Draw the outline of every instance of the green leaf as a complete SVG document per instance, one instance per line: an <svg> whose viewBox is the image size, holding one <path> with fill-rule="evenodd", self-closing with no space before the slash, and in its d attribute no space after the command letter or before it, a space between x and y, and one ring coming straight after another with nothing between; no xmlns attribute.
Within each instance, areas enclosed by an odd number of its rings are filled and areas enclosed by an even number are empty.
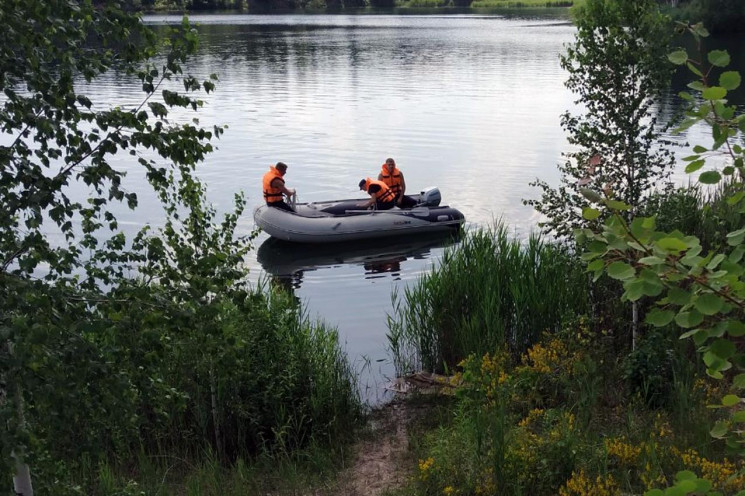
<svg viewBox="0 0 745 496"><path fill-rule="evenodd" d="M727 204L730 205L734 205L740 202L744 197L745 199L745 192L741 191L738 192L727 198Z"/></svg>
<svg viewBox="0 0 745 496"><path fill-rule="evenodd" d="M719 67L724 67L730 64L730 57L727 51L723 50L711 50L707 55L708 61L713 65Z"/></svg>
<svg viewBox="0 0 745 496"><path fill-rule="evenodd" d="M656 327L662 327L669 324L674 318L676 314L672 311L668 310L652 309L647 315L645 321L646 322Z"/></svg>
<svg viewBox="0 0 745 496"><path fill-rule="evenodd" d="M691 72L700 77L703 77L703 74L700 69L690 62L687 62L686 65Z"/></svg>
<svg viewBox="0 0 745 496"><path fill-rule="evenodd" d="M676 481L693 480L697 479L697 478L696 474L690 471L686 470L683 470L676 473L675 478Z"/></svg>
<svg viewBox="0 0 745 496"><path fill-rule="evenodd" d="M670 487L666 489L665 488L664 495L667 496L686 496L686 492L682 489L680 487L674 486L675 487Z"/></svg>
<svg viewBox="0 0 745 496"><path fill-rule="evenodd" d="M667 56L671 63L677 65L681 65L685 64L688 60L688 56L686 50L677 50L667 55Z"/></svg>
<svg viewBox="0 0 745 496"><path fill-rule="evenodd" d="M702 168L705 164L705 160L701 159L692 162L688 164L685 168L685 172L688 173L692 173L697 171Z"/></svg>
<svg viewBox="0 0 745 496"><path fill-rule="evenodd" d="M600 215L600 211L596 209L588 207L583 209L583 217L587 220L593 220L597 219Z"/></svg>
<svg viewBox="0 0 745 496"><path fill-rule="evenodd" d="M710 87L706 89L702 92L702 97L707 100L720 100L726 97L727 91L725 88L714 86L715 87Z"/></svg>
<svg viewBox="0 0 745 496"><path fill-rule="evenodd" d="M717 496L708 492L712 489L712 483L705 479L698 479L694 482L696 482L696 487L695 491L702 494L706 494L708 496Z"/></svg>
<svg viewBox="0 0 745 496"><path fill-rule="evenodd" d="M680 239L672 237L665 237L655 242L657 247L665 251L677 253L685 250L689 247Z"/></svg>
<svg viewBox="0 0 745 496"><path fill-rule="evenodd" d="M710 270L714 270L718 267L720 263L726 259L725 255L720 253L720 254L715 255L711 261L707 265L707 269Z"/></svg>
<svg viewBox="0 0 745 496"><path fill-rule="evenodd" d="M734 343L726 339L716 339L709 348L710 353L711 352L723 360L727 360L734 355L736 351L736 347Z"/></svg>
<svg viewBox="0 0 745 496"><path fill-rule="evenodd" d="M669 290L667 298L670 302L681 306L686 305L690 302L692 296L689 292L682 289L678 287L673 287Z"/></svg>
<svg viewBox="0 0 745 496"><path fill-rule="evenodd" d="M610 264L607 269L607 272L610 277L619 280L625 280L635 276L636 272L634 268L628 264L620 261L617 261Z"/></svg>
<svg viewBox="0 0 745 496"><path fill-rule="evenodd" d="M740 397L736 395L732 394L727 394L729 395L725 395L722 399L722 405L726 407L730 407L740 403Z"/></svg>
<svg viewBox="0 0 745 496"><path fill-rule="evenodd" d="M587 267L587 271L591 271L593 272L604 269L604 261L601 259L596 259L589 263Z"/></svg>
<svg viewBox="0 0 745 496"><path fill-rule="evenodd" d="M678 487L687 494L696 491L697 487L695 480L683 480L678 483L677 486Z"/></svg>
<svg viewBox="0 0 745 496"><path fill-rule="evenodd" d="M729 431L729 425L723 421L718 421L710 431L710 435L715 438L720 439L726 436Z"/></svg>
<svg viewBox="0 0 745 496"><path fill-rule="evenodd" d="M721 174L717 171L707 171L702 173L699 177L699 182L706 184L714 184L718 183L721 179Z"/></svg>
<svg viewBox="0 0 745 496"><path fill-rule="evenodd" d="M658 489L651 489L653 490L649 490L644 493L644 496L664 496L664 494L662 490Z"/></svg>
<svg viewBox="0 0 745 496"><path fill-rule="evenodd" d="M745 373L743 373L736 375L733 379L733 387L737 389L745 389Z"/></svg>
<svg viewBox="0 0 745 496"><path fill-rule="evenodd" d="M686 339L690 337L693 337L696 342L698 343L701 335L704 335L704 341L705 339L705 335L706 333L700 329L696 328L698 329L694 329L687 331L679 336L679 339Z"/></svg>
<svg viewBox="0 0 745 496"><path fill-rule="evenodd" d="M642 223L642 227L646 229L654 229L656 224L656 219L653 215L653 217L644 217Z"/></svg>
<svg viewBox="0 0 745 496"><path fill-rule="evenodd" d="M579 190L582 195L586 198L592 202L599 203L603 202L603 197L598 193L588 188L580 188Z"/></svg>
<svg viewBox="0 0 745 496"><path fill-rule="evenodd" d="M689 118L685 120L679 125L679 126L674 129L674 133L678 134L688 129L699 122L701 120L697 118Z"/></svg>
<svg viewBox="0 0 745 496"><path fill-rule="evenodd" d="M726 322L726 326L728 335L732 337L738 337L745 336L745 323L737 320L730 320Z"/></svg>
<svg viewBox="0 0 745 496"><path fill-rule="evenodd" d="M739 87L741 83L741 77L738 71L728 71L727 72L723 72L720 76L719 82L720 86L728 90L733 90Z"/></svg>
<svg viewBox="0 0 745 496"><path fill-rule="evenodd" d="M693 302L696 309L702 313L702 314L711 316L719 312L723 305L723 300L718 295L711 293L703 293L697 298Z"/></svg>
<svg viewBox="0 0 745 496"><path fill-rule="evenodd" d="M701 92L707 87L700 81L696 80L689 83L687 85L688 88Z"/></svg>
<svg viewBox="0 0 745 496"><path fill-rule="evenodd" d="M643 257L639 259L639 263L651 266L660 265L666 262L662 258L655 256L649 256L647 257Z"/></svg>
<svg viewBox="0 0 745 496"><path fill-rule="evenodd" d="M693 151L698 154L707 152L709 150L705 147L700 145L696 145L693 147Z"/></svg>
<svg viewBox="0 0 745 496"><path fill-rule="evenodd" d="M626 211L631 209L631 207L627 204L621 201L613 200L607 200L606 203L607 206L612 209Z"/></svg>
<svg viewBox="0 0 745 496"><path fill-rule="evenodd" d="M745 240L745 228L741 228L741 229L731 232L726 235L727 241L730 246L734 246L742 244L744 238Z"/></svg>
<svg viewBox="0 0 745 496"><path fill-rule="evenodd" d="M690 310L692 311L681 312L676 315L675 318L676 323L681 327L688 329L698 326L703 320L703 315L695 310Z"/></svg>

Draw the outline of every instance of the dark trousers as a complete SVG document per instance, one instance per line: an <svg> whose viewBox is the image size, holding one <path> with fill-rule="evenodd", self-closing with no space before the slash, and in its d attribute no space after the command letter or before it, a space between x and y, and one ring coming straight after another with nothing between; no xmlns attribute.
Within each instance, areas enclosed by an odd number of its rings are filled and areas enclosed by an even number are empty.
<svg viewBox="0 0 745 496"><path fill-rule="evenodd" d="M278 208L292 212L294 212L294 211L288 204L283 201L278 201L276 202L267 202L267 206Z"/></svg>
<svg viewBox="0 0 745 496"><path fill-rule="evenodd" d="M395 205L395 201L383 202L376 201L375 206L376 204L376 210L387 210L393 208Z"/></svg>
<svg viewBox="0 0 745 496"><path fill-rule="evenodd" d="M404 208L411 208L417 205L417 201L412 198L406 195L404 195L402 199L401 206L399 207Z"/></svg>

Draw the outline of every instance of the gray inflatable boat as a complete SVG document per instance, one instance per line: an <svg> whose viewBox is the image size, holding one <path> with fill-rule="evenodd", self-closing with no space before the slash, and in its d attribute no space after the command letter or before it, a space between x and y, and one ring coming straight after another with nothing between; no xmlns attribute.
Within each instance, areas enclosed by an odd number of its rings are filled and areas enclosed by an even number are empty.
<svg viewBox="0 0 745 496"><path fill-rule="evenodd" d="M389 237L407 234L452 231L457 231L465 220L464 215L454 207L440 206L441 196L438 188L427 188L417 195L408 195L417 201L417 205L408 209L395 208L388 210L364 210L359 206L367 199L352 199L294 204L294 212L263 205L254 210L255 223L272 237L288 241L302 243L327 243Z"/></svg>

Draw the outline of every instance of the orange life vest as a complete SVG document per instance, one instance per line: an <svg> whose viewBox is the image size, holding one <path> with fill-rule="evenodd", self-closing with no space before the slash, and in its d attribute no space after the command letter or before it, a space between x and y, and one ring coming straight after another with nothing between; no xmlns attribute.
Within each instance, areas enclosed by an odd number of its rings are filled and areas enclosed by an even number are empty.
<svg viewBox="0 0 745 496"><path fill-rule="evenodd" d="M270 166L270 170L263 176L263 194L266 202L270 203L282 201L283 197L282 191L280 188L272 187L272 182L276 179L280 179L280 180L284 186L284 180L280 172L274 166Z"/></svg>
<svg viewBox="0 0 745 496"><path fill-rule="evenodd" d="M388 186L387 184L382 181L374 180L368 177L365 183L365 189L369 194L369 189L371 185L379 185L380 189L376 192L372 193L376 201L376 202L383 203L394 201L396 197L393 192Z"/></svg>
<svg viewBox="0 0 745 496"><path fill-rule="evenodd" d="M396 197L400 197L402 186L401 174L399 170L394 166L393 172L389 174L386 164L383 164L381 173L382 181L388 185L393 192Z"/></svg>

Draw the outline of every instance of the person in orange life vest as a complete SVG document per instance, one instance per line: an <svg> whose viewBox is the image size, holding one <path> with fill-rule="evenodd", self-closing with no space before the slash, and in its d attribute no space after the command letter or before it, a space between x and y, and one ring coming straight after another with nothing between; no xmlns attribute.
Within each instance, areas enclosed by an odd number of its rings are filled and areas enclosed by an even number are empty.
<svg viewBox="0 0 745 496"><path fill-rule="evenodd" d="M378 176L378 181L382 181L388 185L396 196L396 204L401 208L410 208L416 205L416 200L409 196L406 196L406 182L403 174L396 166L396 161L391 158L387 158L381 167Z"/></svg>
<svg viewBox="0 0 745 496"><path fill-rule="evenodd" d="M371 196L370 200L362 204L359 204L360 207L370 209L374 208L380 210L387 210L393 208L395 205L395 196L392 191L384 182L375 180L374 180L369 177L360 181L359 186L360 190L364 190Z"/></svg>
<svg viewBox="0 0 745 496"><path fill-rule="evenodd" d="M270 166L270 170L263 176L263 194L267 205L290 211L294 210L283 200L283 195L289 197L295 194L295 189L288 189L285 185L284 177L287 170L287 166L284 162L279 162L274 166Z"/></svg>
<svg viewBox="0 0 745 496"><path fill-rule="evenodd" d="M406 185L405 180L403 175L397 167L393 158L387 158L385 162L381 167L381 172L378 176L378 180L383 182L390 187L396 196L396 204L401 208L410 208L416 205L416 201L412 198L405 195Z"/></svg>

